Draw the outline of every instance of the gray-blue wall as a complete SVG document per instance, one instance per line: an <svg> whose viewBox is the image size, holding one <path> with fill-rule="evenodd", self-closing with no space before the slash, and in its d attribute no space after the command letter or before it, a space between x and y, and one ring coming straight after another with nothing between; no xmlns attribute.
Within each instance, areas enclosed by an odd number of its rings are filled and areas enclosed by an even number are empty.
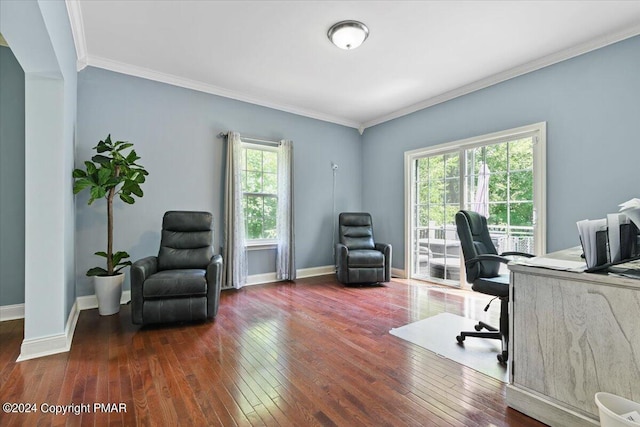
<svg viewBox="0 0 640 427"><path fill-rule="evenodd" d="M337 211L366 209L374 215L376 239L394 244L393 267L404 268L404 187L403 156L406 151L539 122L547 121L547 248L550 252L578 244L575 221L585 218L597 218L617 210L617 204L639 194L634 174L640 147L637 140L640 133L640 37L635 37L371 128L360 137L355 130L254 105L89 67L79 75L77 164L92 154L90 148L107 134L134 142L152 176L144 187L145 197L132 206L116 206L116 248L130 251L134 259L157 252L162 212L169 209L204 209L213 211L218 225L216 248L221 244L223 142L214 136L221 131L236 130L246 135L275 139L289 138L295 141L296 252L298 269L332 264L331 237L331 161L338 162ZM104 204L86 207L86 195L76 198L77 266L78 296L94 293L83 272L98 262L91 254L105 245ZM274 251L250 251L250 275L274 271Z"/></svg>
<svg viewBox="0 0 640 427"><path fill-rule="evenodd" d="M216 137L217 133L233 130L245 135L277 140L284 138L294 140L294 179L296 251L296 267L300 269L332 265L332 160L339 165L336 204L336 211L360 209L362 193L362 139L355 129L208 94L95 68L88 67L78 74L78 136L76 146L76 166L93 154L91 147L110 133L114 139L132 141L150 175L143 187L145 195L133 205L115 204L115 249L129 251L133 260L158 253L162 215L167 209L206 210L213 212L216 226L214 247L218 248L222 242L221 228L223 193L224 140ZM106 247L106 210L103 200L87 206L88 194L79 194L76 198L76 269L78 296L94 293L91 283L84 275L87 269L102 262L93 253ZM273 250L249 252L249 274L275 272L275 255Z"/></svg>
<svg viewBox="0 0 640 427"><path fill-rule="evenodd" d="M24 240L25 228L25 189L24 185L25 173L25 74L9 48L0 46L0 213L0 306L24 303L25 291L25 244Z"/></svg>
<svg viewBox="0 0 640 427"><path fill-rule="evenodd" d="M394 251L393 266L404 269L404 152L410 150L485 134L543 121L547 121L547 251L553 251L579 245L575 222L586 218L595 219L618 210L618 204L633 197L640 197L640 184L637 177L640 154L640 37L635 37L461 97L367 129L363 137L363 208L373 214L377 228L376 238L393 244Z"/></svg>

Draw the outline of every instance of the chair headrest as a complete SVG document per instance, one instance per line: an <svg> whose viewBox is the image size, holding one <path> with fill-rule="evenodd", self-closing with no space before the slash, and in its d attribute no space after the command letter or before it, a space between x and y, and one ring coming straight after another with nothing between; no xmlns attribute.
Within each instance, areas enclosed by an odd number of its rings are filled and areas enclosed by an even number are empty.
<svg viewBox="0 0 640 427"><path fill-rule="evenodd" d="M481 235L487 227L486 222L486 218L476 212L470 211L464 211L463 209L462 214L466 216L470 229L472 235L477 236Z"/></svg>
<svg viewBox="0 0 640 427"><path fill-rule="evenodd" d="M370 213L354 212L344 212L339 214L339 224L347 226L372 226L372 221Z"/></svg>
<svg viewBox="0 0 640 427"><path fill-rule="evenodd" d="M213 216L210 212L187 211L168 211L164 214L163 221L163 229L168 231L181 232L206 231L212 229Z"/></svg>
<svg viewBox="0 0 640 427"><path fill-rule="evenodd" d="M473 211L460 210L456 215L456 221L457 229L465 260L467 261L483 254L497 254L497 253L488 230L486 218L478 213ZM471 284L478 278L488 278L495 277L499 275L500 264L495 261L481 261L469 266L465 265L467 280Z"/></svg>

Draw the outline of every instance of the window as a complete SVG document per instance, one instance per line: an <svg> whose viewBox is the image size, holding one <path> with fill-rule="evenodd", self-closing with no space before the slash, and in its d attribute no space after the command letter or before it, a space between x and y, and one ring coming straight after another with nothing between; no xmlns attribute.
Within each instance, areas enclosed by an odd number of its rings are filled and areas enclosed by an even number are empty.
<svg viewBox="0 0 640 427"><path fill-rule="evenodd" d="M245 229L248 246L259 244L274 243L277 236L276 230L278 197L277 193L278 155L276 147L265 146L246 143L242 143L242 177L243 207L245 215Z"/></svg>
<svg viewBox="0 0 640 427"><path fill-rule="evenodd" d="M541 254L545 252L545 185L544 172L546 123L538 124L412 151L405 153L405 198L407 218L405 271L408 277L459 286L464 279L462 259L455 223L455 214L460 209L474 210L487 217L490 233L498 252L517 251Z"/></svg>

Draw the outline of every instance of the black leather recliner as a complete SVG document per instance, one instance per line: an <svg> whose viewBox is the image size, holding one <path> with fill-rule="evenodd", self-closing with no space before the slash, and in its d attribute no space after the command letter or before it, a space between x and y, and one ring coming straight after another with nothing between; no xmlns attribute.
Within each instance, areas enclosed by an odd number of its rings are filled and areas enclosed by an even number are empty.
<svg viewBox="0 0 640 427"><path fill-rule="evenodd" d="M390 244L376 243L374 241L371 215L367 213L344 213L339 214L339 234L340 242L336 244L335 251L338 281L344 284L357 284L390 282L392 248Z"/></svg>
<svg viewBox="0 0 640 427"><path fill-rule="evenodd" d="M533 257L533 255L520 252L505 252L499 255L490 236L486 218L478 213L473 211L461 210L455 216L457 230L463 252L465 263L466 281L472 285L472 290L499 298L501 303L500 318L500 327L496 328L481 321L474 327L475 331L463 331L456 338L459 344L462 344L466 337L474 337L496 339L500 339L502 343L502 351L497 357L501 363L506 363L508 359L509 321L508 314L509 286L509 274L500 274L500 263L507 263L511 260L507 256ZM490 307L486 305L485 312Z"/></svg>
<svg viewBox="0 0 640 427"><path fill-rule="evenodd" d="M217 315L221 287L222 259L221 255L213 255L212 214L207 212L169 211L164 214L160 249L158 256L150 256L137 261L131 266L131 303L132 323L137 324L194 321L212 319Z"/></svg>

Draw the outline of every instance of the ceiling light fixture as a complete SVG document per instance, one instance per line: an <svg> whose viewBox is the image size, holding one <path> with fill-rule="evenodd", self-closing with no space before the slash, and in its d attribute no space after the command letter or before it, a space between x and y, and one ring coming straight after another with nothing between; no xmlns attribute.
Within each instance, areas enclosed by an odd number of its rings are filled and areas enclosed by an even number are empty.
<svg viewBox="0 0 640 427"><path fill-rule="evenodd" d="M345 20L347 21L342 21L335 24L329 29L327 34L330 41L336 46L342 49L349 50L359 47L366 39L369 33L367 26L360 22L352 20Z"/></svg>

